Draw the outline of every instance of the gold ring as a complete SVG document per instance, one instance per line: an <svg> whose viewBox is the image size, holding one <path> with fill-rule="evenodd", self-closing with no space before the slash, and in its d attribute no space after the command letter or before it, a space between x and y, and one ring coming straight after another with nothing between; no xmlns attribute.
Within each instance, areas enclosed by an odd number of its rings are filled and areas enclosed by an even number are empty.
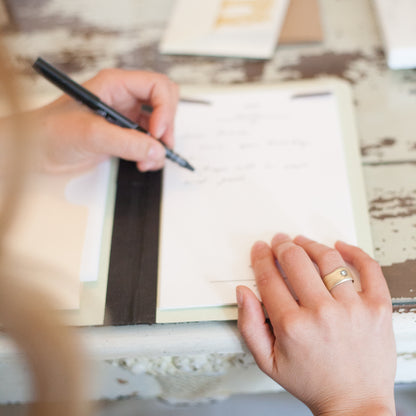
<svg viewBox="0 0 416 416"><path fill-rule="evenodd" d="M336 286L342 283L349 281L353 281L352 272L351 274L350 270L344 267L340 267L338 268L332 272L322 277L322 279L328 291L330 291Z"/></svg>

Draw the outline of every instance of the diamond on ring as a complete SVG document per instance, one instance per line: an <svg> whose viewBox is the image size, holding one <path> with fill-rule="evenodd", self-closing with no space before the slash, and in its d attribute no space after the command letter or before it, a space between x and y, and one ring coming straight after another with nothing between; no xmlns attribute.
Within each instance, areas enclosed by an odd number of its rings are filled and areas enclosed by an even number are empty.
<svg viewBox="0 0 416 416"><path fill-rule="evenodd" d="M338 268L332 272L322 277L324 283L328 290L330 291L335 287L343 283L348 281L352 281L353 282L352 274L351 273L348 269L344 267L339 267L341 268Z"/></svg>

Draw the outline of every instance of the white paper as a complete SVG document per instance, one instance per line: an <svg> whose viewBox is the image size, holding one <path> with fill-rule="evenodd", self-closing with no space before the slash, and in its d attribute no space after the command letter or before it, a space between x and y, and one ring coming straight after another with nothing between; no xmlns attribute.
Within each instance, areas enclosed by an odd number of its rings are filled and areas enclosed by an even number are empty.
<svg viewBox="0 0 416 416"><path fill-rule="evenodd" d="M161 53L174 54L187 54L241 57L264 59L270 58L273 54L290 0L177 0L170 19L168 27L163 37L160 47Z"/></svg>
<svg viewBox="0 0 416 416"><path fill-rule="evenodd" d="M108 189L111 169L111 160L106 160L84 174L75 178L66 186L65 195L68 201L74 204L85 206L88 208L88 219L87 221L79 275L81 282L87 282L96 281L98 277L101 249L102 234L104 222Z"/></svg>
<svg viewBox="0 0 416 416"><path fill-rule="evenodd" d="M415 21L416 13L416 0L374 0L377 14L383 36L386 49L387 61L390 68L395 69L407 69L416 67L416 25Z"/></svg>
<svg viewBox="0 0 416 416"><path fill-rule="evenodd" d="M176 122L176 150L190 161L197 170L190 172L168 163L164 172L160 240L158 308L165 309L218 306L235 304L235 287L241 283L256 290L253 273L250 267L250 249L256 240L269 242L276 232L285 232L291 235L302 234L331 245L338 239L356 244L353 213L336 98L331 94L318 94L313 96L293 98L288 90L268 89L242 91L237 89L222 93L208 94L197 98L208 100L212 105L180 104Z"/></svg>

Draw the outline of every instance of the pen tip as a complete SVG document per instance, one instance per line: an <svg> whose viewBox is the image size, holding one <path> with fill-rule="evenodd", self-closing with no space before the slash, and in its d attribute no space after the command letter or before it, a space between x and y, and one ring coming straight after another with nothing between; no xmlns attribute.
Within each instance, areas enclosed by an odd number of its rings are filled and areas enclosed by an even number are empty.
<svg viewBox="0 0 416 416"><path fill-rule="evenodd" d="M191 171L195 171L195 168L188 163L187 163L185 167L189 170Z"/></svg>

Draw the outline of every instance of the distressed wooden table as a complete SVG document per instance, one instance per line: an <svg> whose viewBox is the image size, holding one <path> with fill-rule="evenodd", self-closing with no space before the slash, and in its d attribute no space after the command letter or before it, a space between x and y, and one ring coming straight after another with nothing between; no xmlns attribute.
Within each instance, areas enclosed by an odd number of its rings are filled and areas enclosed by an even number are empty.
<svg viewBox="0 0 416 416"><path fill-rule="evenodd" d="M270 61L198 57L163 56L158 53L158 45L173 4L173 0L103 0L99 2L91 0L10 0L6 2L11 20L2 30L23 84L29 94L44 94L49 87L35 77L30 65L39 55L55 63L80 82L106 67L141 68L165 73L179 84L234 84L252 82L272 82L332 76L348 80L353 89L376 259L383 267L394 301L394 322L398 348L398 365L397 381L416 381L416 316L413 310L416 284L416 70L392 71L387 68L371 0L320 0L325 40L321 43L284 46L279 46ZM269 391L278 388L260 374L242 344L234 323L202 323L151 327L102 328L85 329L85 337L102 375L96 395L110 397L126 394L159 395L173 401L187 401L239 392ZM0 382L0 400L26 400L26 389L9 390ZM0 354L0 369L11 365L8 359L16 355L12 346L2 339ZM15 372L17 379L25 374L23 367Z"/></svg>

